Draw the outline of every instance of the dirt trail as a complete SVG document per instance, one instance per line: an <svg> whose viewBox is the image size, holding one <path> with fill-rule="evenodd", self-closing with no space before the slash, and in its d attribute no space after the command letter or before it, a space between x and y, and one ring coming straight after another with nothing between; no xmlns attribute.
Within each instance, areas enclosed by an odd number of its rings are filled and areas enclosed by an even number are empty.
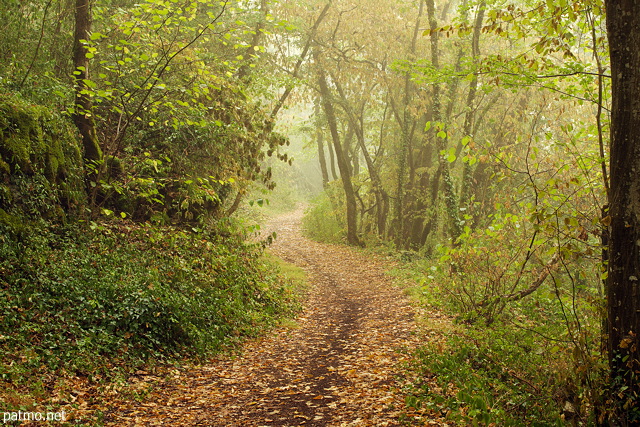
<svg viewBox="0 0 640 427"><path fill-rule="evenodd" d="M379 260L350 248L313 242L303 237L300 232L301 210L274 219L269 227L279 234L271 252L307 271L311 284L297 328L282 328L273 335L246 345L242 356L234 359L222 358L209 364L182 372L177 370L141 403L134 403L106 416L106 425L238 426L399 426L398 417L403 408L403 399L398 378L400 361L405 357L399 350L416 347L416 330L413 310L401 290L391 284Z"/></svg>

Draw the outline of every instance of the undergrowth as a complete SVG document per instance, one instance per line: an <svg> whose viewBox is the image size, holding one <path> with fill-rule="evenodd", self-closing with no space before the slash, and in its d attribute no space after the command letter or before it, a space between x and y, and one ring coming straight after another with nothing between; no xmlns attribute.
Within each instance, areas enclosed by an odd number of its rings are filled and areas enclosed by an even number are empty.
<svg viewBox="0 0 640 427"><path fill-rule="evenodd" d="M244 338L256 335L298 309L296 293L290 281L285 280L275 263L263 257L261 244L247 245L238 237L222 237L214 232L135 224L124 222L54 225L38 219L21 225L0 220L0 380L6 392L0 392L0 411L25 410L24 403L5 399L7 393L20 389L26 396L46 398L46 393L33 388L49 389L54 385L33 380L56 377L45 374L113 377L147 363L185 358L200 359L234 346Z"/></svg>
<svg viewBox="0 0 640 427"><path fill-rule="evenodd" d="M607 415L602 410L608 398L606 361L601 351L598 305L590 303L583 288L579 300L575 297L570 281L559 274L553 276L531 296L509 303L499 316L484 316L483 312L460 303L463 298L471 298L470 283L480 277L468 276L469 269L462 271L447 268L447 263L437 259L420 259L404 264L394 273L401 281L417 283L411 293L419 304L431 310L444 312L453 319L452 330L435 331L441 338L417 348L412 363L407 369L415 373L416 382L407 391L407 406L413 410L444 416L457 425L544 426L571 425L593 425L606 419Z"/></svg>
<svg viewBox="0 0 640 427"><path fill-rule="evenodd" d="M346 219L343 212L344 210L340 204L342 198L331 195L337 192L338 187L332 187L322 192L312 200L310 206L308 207L302 220L302 229L305 236L317 241L332 243L342 243L345 241L346 233L345 229Z"/></svg>

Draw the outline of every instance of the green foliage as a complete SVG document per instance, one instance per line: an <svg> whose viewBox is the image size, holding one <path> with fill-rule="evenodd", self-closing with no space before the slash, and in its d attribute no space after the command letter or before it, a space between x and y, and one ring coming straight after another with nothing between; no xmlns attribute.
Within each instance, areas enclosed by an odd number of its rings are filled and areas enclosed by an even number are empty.
<svg viewBox="0 0 640 427"><path fill-rule="evenodd" d="M257 93L262 101L273 84L266 76L252 77L253 69L265 50L259 43L275 22L267 7L257 9L242 2L210 2L192 1L179 3L145 0L137 3L95 4L92 8L93 29L87 40L82 40L91 71L83 82L82 94L92 101L93 110L84 112L93 119L99 148L105 155L105 162L87 166L90 206L94 215L104 208L141 220L153 217L173 221L193 221L222 216L228 196L245 191L251 182L259 182L269 189L274 187L270 168L263 167L263 160L288 141L275 133L267 108L250 95ZM0 22L7 31L1 35L0 87L71 115L75 114L69 75L79 75L83 70L71 70L74 6L63 2L9 2L0 13ZM52 150L43 170L49 175L57 173L58 146L47 141L35 150L39 155ZM13 144L7 152L24 166L27 144ZM0 153L0 171L10 169L3 149ZM286 154L277 153L280 160L288 161ZM184 185L188 179L197 185Z"/></svg>
<svg viewBox="0 0 640 427"><path fill-rule="evenodd" d="M516 331L505 328L475 329L462 336L452 335L444 345L426 345L415 355L421 381L415 385L414 393L407 399L411 406L428 409L443 414L460 425L541 426L564 425L562 419L569 415L580 418L574 409L579 407L581 397L575 385L570 382L563 382L558 373L571 355L565 351L541 348L533 337L522 331ZM562 408L568 409L563 417Z"/></svg>
<svg viewBox="0 0 640 427"><path fill-rule="evenodd" d="M5 217L0 226L0 316L2 320L0 334L0 378L7 383L19 384L44 369L89 374L105 370L114 365L135 366L151 359L163 359L188 356L203 357L234 345L244 338L256 334L297 310L296 295L273 263L260 257L259 247L246 246L235 238L223 239L211 232L188 232L178 229L138 226L120 221L109 224L93 224L94 232L77 225L62 226L33 223L27 228L9 224Z"/></svg>
<svg viewBox="0 0 640 427"><path fill-rule="evenodd" d="M495 221L485 230L467 231L456 248L440 247L440 256L433 260L419 260L405 267L405 274L417 281L420 286L413 292L423 304L434 306L455 316L458 323L457 334L450 337L445 345L426 345L419 351L415 363L421 374L441 385L435 390L416 385L415 401L433 410L442 411L461 423L485 425L558 425L560 416L582 422L592 422L602 415L606 392L606 362L601 350L600 322L603 305L599 283L599 264L589 262L584 253L565 247L544 252L544 240L534 242L541 254L535 261L528 261L527 224L511 214L498 219L496 214ZM552 257L556 252L562 261L541 261L542 256Z"/></svg>
<svg viewBox="0 0 640 427"><path fill-rule="evenodd" d="M336 185L321 193L313 200L311 205L307 210L303 218L302 225L305 235L317 241L333 243L340 243L344 242L346 230L346 219L344 215L344 211L339 204L340 197L341 193Z"/></svg>

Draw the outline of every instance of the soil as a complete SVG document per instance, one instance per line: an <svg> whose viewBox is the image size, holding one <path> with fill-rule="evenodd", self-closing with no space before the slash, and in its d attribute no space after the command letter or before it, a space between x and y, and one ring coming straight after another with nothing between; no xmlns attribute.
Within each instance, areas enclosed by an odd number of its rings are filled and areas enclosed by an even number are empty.
<svg viewBox="0 0 640 427"><path fill-rule="evenodd" d="M151 388L143 388L145 394L139 399L105 412L104 423L108 426L390 426L408 425L409 421L400 421L404 406L402 363L409 358L408 351L417 347L419 341L415 319L416 314L407 297L385 272L391 261L350 247L313 242L301 235L300 226L302 211L298 210L274 219L268 227L279 235L270 251L281 258L302 268L307 272L310 284L304 299L304 309L294 325L283 326L268 336L246 343L241 354L235 357L223 356L204 365L172 370L163 379L139 371L140 384L156 384Z"/></svg>

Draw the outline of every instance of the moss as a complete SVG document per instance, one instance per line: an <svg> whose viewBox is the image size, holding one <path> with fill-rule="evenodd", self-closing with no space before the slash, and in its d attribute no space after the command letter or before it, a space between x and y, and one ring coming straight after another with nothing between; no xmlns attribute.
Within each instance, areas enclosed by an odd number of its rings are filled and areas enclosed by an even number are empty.
<svg viewBox="0 0 640 427"><path fill-rule="evenodd" d="M18 234L24 231L25 227L23 218L9 214L5 210L0 208L0 226L2 226L10 232L14 234Z"/></svg>
<svg viewBox="0 0 640 427"><path fill-rule="evenodd" d="M41 185L42 193L15 194L15 203L8 208L23 209L28 206L41 206L49 214L56 211L55 217L59 216L60 206L66 210L81 207L85 203L84 174L81 146L77 132L69 119L43 106L30 104L17 96L9 94L0 97L0 180L11 183L9 192L20 193L15 182L29 176L41 183L40 175L46 180L48 185ZM36 198L38 200L23 200L25 199Z"/></svg>
<svg viewBox="0 0 640 427"><path fill-rule="evenodd" d="M124 165L121 159L117 157L113 156L108 156L106 159L108 173L109 177L113 179L118 178L124 175L125 170Z"/></svg>
<svg viewBox="0 0 640 427"><path fill-rule="evenodd" d="M11 169L8 163L6 163L0 156L0 176L3 175L7 176L11 173Z"/></svg>

